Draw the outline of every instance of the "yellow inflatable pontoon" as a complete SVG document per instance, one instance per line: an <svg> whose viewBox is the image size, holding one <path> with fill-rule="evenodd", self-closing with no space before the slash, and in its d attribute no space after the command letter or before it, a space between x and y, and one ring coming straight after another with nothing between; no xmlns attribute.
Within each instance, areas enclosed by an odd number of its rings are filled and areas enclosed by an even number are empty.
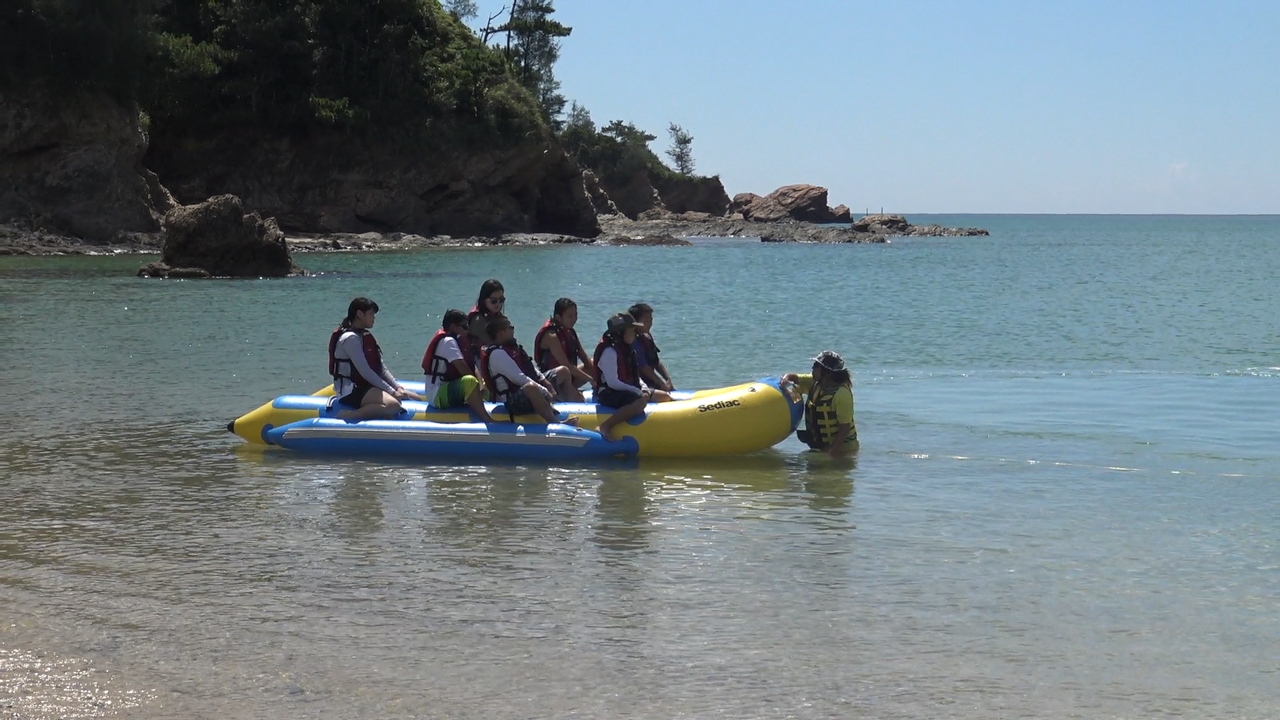
<svg viewBox="0 0 1280 720"><path fill-rule="evenodd" d="M404 401L404 415L394 420L351 423L333 419L331 386L311 396L283 395L234 420L227 428L250 443L276 445L306 452L324 452L336 454L507 457L563 458L600 456L685 457L745 454L766 448L783 440L794 431L803 414L803 399L795 387L774 377L740 385L688 393L669 403L651 403L643 414L615 428L616 441L606 441L595 431L612 409L589 403L555 403L562 417L578 418L577 428L555 423L548 425L535 415L516 416L513 423L480 424L467 408L441 410L422 402ZM507 418L505 405L488 405L493 418ZM405 383L407 389L416 390L414 383Z"/></svg>

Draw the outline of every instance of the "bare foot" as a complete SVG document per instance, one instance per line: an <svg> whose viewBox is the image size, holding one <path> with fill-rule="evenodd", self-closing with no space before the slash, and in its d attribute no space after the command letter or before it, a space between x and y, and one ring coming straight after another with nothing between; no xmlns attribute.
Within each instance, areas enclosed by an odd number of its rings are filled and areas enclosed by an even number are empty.
<svg viewBox="0 0 1280 720"><path fill-rule="evenodd" d="M575 416L570 416L561 422L561 424L577 427L579 424L579 418Z"/></svg>
<svg viewBox="0 0 1280 720"><path fill-rule="evenodd" d="M597 429L597 431L606 441L611 442L617 441L612 434L613 428L611 427L607 428L602 426Z"/></svg>

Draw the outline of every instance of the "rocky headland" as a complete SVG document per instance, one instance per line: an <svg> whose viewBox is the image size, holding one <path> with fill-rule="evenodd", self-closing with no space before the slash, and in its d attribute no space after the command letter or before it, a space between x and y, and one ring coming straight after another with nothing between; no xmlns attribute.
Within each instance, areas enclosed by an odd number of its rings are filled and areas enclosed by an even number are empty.
<svg viewBox="0 0 1280 720"><path fill-rule="evenodd" d="M336 133L310 133L303 136L150 136L137 109L97 92L59 93L37 86L0 98L0 255L162 253L161 262L146 266L139 274L158 277L279 276L300 272L289 257L293 252L336 252L548 244L683 245L691 238L757 238L763 242L881 243L898 236L957 236L987 234L979 229L912 225L902 215L870 215L854 220L846 206L829 207L827 188L803 184L783 186L764 196L745 192L730 199L718 177L687 177L641 171L602 179L578 165L552 137L470 150L439 144L402 145Z"/></svg>
<svg viewBox="0 0 1280 720"><path fill-rule="evenodd" d="M183 12L163 12L151 3L105 3L88 23L74 7L23 0L0 30L6 60L0 68L0 254L162 254L142 275L167 277L286 275L298 272L291 253L532 244L679 245L698 237L754 237L767 242L882 242L895 235L970 234L977 231L911 226L901 215L853 219L847 206L830 207L825 187L789 184L763 196L745 192L730 199L719 177L694 175L689 135L673 123L669 165L648 146L656 137L621 119L597 126L584 107L567 107L551 72L555 53L527 52L569 36L573 29L549 19L550 9L511 3L505 25L479 33L438 3L393 3L373 12L353 12L351 3L325 0L300 5L241 0L233 13L212 0L200 0Z"/></svg>

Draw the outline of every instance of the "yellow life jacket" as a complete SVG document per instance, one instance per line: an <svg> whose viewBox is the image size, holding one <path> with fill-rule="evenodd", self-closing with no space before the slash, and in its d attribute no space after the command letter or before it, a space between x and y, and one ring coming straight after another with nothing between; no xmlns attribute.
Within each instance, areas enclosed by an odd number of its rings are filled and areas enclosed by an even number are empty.
<svg viewBox="0 0 1280 720"><path fill-rule="evenodd" d="M842 385L827 386L823 387L815 383L811 390L805 406L805 418L807 434L805 440L813 449L827 449L836 434L840 425L834 405L834 397ZM845 444L857 442L856 425L851 424L851 428Z"/></svg>

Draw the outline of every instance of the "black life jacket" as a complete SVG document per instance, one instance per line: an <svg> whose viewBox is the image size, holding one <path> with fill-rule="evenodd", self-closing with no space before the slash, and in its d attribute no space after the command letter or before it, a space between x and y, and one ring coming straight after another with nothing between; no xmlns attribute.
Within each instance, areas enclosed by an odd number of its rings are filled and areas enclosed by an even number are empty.
<svg viewBox="0 0 1280 720"><path fill-rule="evenodd" d="M521 371L535 381L541 376L529 356L520 345L512 343L508 345L486 345L482 350L479 363L484 382L493 394L494 401L508 403L515 394L521 392L521 386L512 379L500 374L493 374L490 368L490 357L495 352L506 352L515 362Z"/></svg>
<svg viewBox="0 0 1280 720"><path fill-rule="evenodd" d="M572 328L562 326L553 319L549 319L538 332L535 338L535 352L539 369L547 371L559 366L553 354L548 350L544 348L543 341L548 333L553 333L561 346L567 359L571 365L575 365L582 347L576 331Z"/></svg>
<svg viewBox="0 0 1280 720"><path fill-rule="evenodd" d="M633 346L622 341L620 336L616 338L606 333L602 337L593 354L594 372L593 385L597 392L606 387L600 363L603 352L610 347L615 348L617 360L617 374L620 381L637 387L641 386L637 361Z"/></svg>
<svg viewBox="0 0 1280 720"><path fill-rule="evenodd" d="M463 375L451 362L436 354L439 344L444 337L454 337L442 329L437 331L429 343L423 357L422 367L428 378L428 382L448 382L459 378ZM475 363L470 338L464 341L455 337L464 360L469 368L475 368Z"/></svg>
<svg viewBox="0 0 1280 720"><path fill-rule="evenodd" d="M637 332L637 340L643 350L647 365L655 369L656 373L659 360L660 350L649 333L641 333Z"/></svg>
<svg viewBox="0 0 1280 720"><path fill-rule="evenodd" d="M363 354L372 371L380 376L383 372L382 352L375 339L368 330L340 326L331 333L328 349L329 371L335 383L344 378L352 382L357 389L371 387L372 383L363 377L352 362L347 358L339 359L335 354L340 339L346 332L353 332L361 337Z"/></svg>
<svg viewBox="0 0 1280 720"><path fill-rule="evenodd" d="M475 327L479 329L486 338L488 338L487 327L487 323L497 315L486 313L477 304L468 314L468 321L469 327ZM483 341L468 331L467 340L470 347L471 358L480 358L483 348ZM460 342L460 346L464 343Z"/></svg>

